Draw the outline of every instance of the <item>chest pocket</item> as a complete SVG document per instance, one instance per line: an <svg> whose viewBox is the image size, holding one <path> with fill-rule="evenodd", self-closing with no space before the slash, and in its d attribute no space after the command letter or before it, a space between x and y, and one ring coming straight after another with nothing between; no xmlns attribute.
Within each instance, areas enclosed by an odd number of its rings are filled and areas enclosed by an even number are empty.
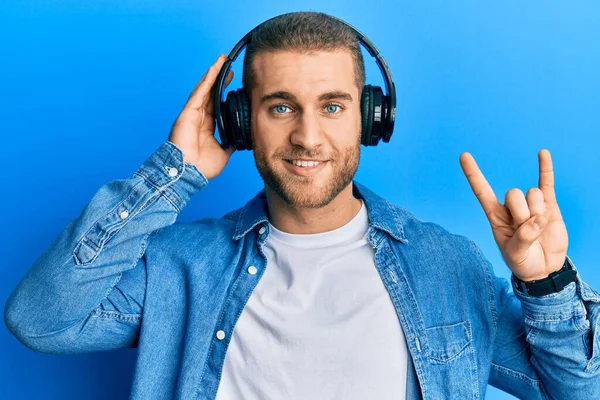
<svg viewBox="0 0 600 400"><path fill-rule="evenodd" d="M428 344L427 349L428 369L427 389L430 398L443 398L478 399L478 384L476 366L470 321L462 321L454 324L434 326L426 329Z"/></svg>

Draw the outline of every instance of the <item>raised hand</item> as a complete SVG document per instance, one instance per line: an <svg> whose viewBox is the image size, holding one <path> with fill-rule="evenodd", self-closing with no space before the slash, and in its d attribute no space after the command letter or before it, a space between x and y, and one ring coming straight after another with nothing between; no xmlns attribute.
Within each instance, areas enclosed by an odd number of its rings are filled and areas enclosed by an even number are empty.
<svg viewBox="0 0 600 400"><path fill-rule="evenodd" d="M554 188L554 176L551 156L549 150L542 150L538 153L539 165L539 185L528 190L526 198L520 189L514 188L506 193L504 206L498 201L492 189L471 155L467 152L460 154L460 163L474 194L479 201L490 223L495 240L507 265L518 278L524 281L531 281L545 278L551 273L560 269L565 261L568 244L568 234L556 198Z"/></svg>
<svg viewBox="0 0 600 400"><path fill-rule="evenodd" d="M182 111L174 123L168 140L181 149L184 154L184 162L193 164L205 175L207 179L211 179L218 175L224 168L235 149L234 146L224 150L214 136L215 130L215 122L213 98L216 79L227 57L221 54L196 85ZM225 87L233 80L233 71L231 70L225 80Z"/></svg>

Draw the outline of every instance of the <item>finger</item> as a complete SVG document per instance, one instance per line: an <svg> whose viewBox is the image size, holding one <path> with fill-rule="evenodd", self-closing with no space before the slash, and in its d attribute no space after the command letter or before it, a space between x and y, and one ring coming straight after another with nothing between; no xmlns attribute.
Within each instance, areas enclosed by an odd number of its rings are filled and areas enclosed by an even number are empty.
<svg viewBox="0 0 600 400"><path fill-rule="evenodd" d="M545 216L546 208L544 201L544 195L542 191L538 188L532 188L528 190L526 199L529 210L532 216L537 215L541 215Z"/></svg>
<svg viewBox="0 0 600 400"><path fill-rule="evenodd" d="M554 178L553 165L550 152L546 149L542 149L538 154L539 164L539 180L538 184L539 188L543 192L545 200L548 201L555 202L556 200L554 186Z"/></svg>
<svg viewBox="0 0 600 400"><path fill-rule="evenodd" d="M186 106L190 106L189 105L194 96L197 94L198 90L198 89L203 83L206 79L208 72L208 71L206 72L196 84L194 88L190 94L186 103Z"/></svg>
<svg viewBox="0 0 600 400"><path fill-rule="evenodd" d="M207 73L203 75L201 79L199 80L195 86L194 90L193 90L191 95L189 96L191 97L199 86L205 81L208 74L208 70ZM222 54L220 54L219 57L224 57L224 55ZM215 65L217 61L218 61L218 58L217 60L215 63ZM226 62L226 59L225 60ZM218 74L217 75L218 77Z"/></svg>
<svg viewBox="0 0 600 400"><path fill-rule="evenodd" d="M193 101L189 106L199 109L202 107L206 107L212 100L213 93L216 85L216 81L222 68L224 63L228 59L222 53L217 60L209 69L205 75L202 82L195 91Z"/></svg>
<svg viewBox="0 0 600 400"><path fill-rule="evenodd" d="M206 102L207 106L206 107L208 114L213 115L214 115L214 101L213 101L216 88L217 85L214 85L211 89L209 97ZM233 78L233 70L230 70L227 76L224 84L224 88L226 88L229 84Z"/></svg>
<svg viewBox="0 0 600 400"><path fill-rule="evenodd" d="M230 70L226 78L224 87L227 87L231 82L234 76L234 74L233 70Z"/></svg>
<svg viewBox="0 0 600 400"><path fill-rule="evenodd" d="M186 106L195 109L199 109L205 105L209 99L209 95L214 85L220 71L227 58L224 54L220 54L215 63L209 67L208 71L195 88L188 100Z"/></svg>
<svg viewBox="0 0 600 400"><path fill-rule="evenodd" d="M506 193L505 200L505 205L509 210L512 216L514 223L518 227L520 226L531 217L530 210L528 203L522 191L517 188L513 188Z"/></svg>
<svg viewBox="0 0 600 400"><path fill-rule="evenodd" d="M491 187L480 170L471 154L465 152L459 157L462 169L471 187L473 192L479 201L485 213L489 216L497 206L499 203L492 188Z"/></svg>
<svg viewBox="0 0 600 400"><path fill-rule="evenodd" d="M227 75L224 83L224 88L225 88L229 85L233 78L234 74L233 70L230 70ZM217 88L217 87L216 83L210 90L210 95L208 99L211 103L214 97L214 94Z"/></svg>

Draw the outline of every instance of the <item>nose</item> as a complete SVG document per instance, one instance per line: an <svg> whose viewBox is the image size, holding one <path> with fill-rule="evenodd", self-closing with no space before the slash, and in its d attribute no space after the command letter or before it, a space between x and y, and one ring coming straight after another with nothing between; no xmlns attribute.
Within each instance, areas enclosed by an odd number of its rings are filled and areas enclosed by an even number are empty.
<svg viewBox="0 0 600 400"><path fill-rule="evenodd" d="M324 136L317 113L306 110L301 115L290 138L291 143L302 147L310 151L315 150L323 144Z"/></svg>

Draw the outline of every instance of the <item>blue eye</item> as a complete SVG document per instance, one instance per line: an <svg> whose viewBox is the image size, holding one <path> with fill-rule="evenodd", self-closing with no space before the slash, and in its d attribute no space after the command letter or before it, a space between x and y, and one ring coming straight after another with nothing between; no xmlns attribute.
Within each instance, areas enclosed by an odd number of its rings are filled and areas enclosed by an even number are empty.
<svg viewBox="0 0 600 400"><path fill-rule="evenodd" d="M335 112L341 107L338 105L334 104L330 104L326 106L326 111L331 114L337 113Z"/></svg>
<svg viewBox="0 0 600 400"><path fill-rule="evenodd" d="M285 113L285 110L290 108L288 106L281 104L279 105L275 105L273 109L274 109L276 113L281 113L279 114Z"/></svg>

